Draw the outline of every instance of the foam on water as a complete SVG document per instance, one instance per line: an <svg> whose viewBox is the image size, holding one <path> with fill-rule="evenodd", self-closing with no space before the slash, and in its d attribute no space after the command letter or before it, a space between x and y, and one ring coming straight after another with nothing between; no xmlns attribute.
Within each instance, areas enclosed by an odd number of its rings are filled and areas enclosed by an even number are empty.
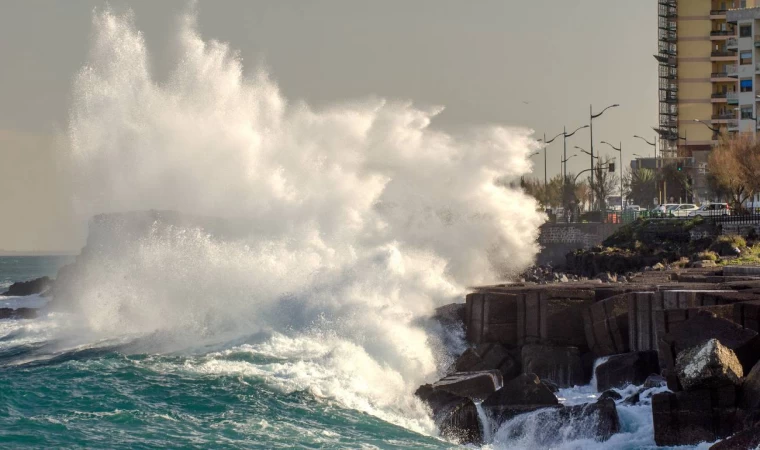
<svg viewBox="0 0 760 450"><path fill-rule="evenodd" d="M431 129L429 125L442 108L416 109L410 102L368 98L316 110L301 102L288 101L264 71L245 73L240 58L223 43L203 40L195 29L193 14L187 15L177 34L176 65L165 83L154 80L145 44L130 15L118 16L106 11L93 14L94 33L89 60L75 81L70 126L61 153L61 164L71 180L77 210L83 220L96 213L159 209L242 220L250 226L234 238L219 238L202 229L155 226L137 238L113 228L90 243L73 302L58 306L51 338L62 351L80 351L87 342L102 346L133 341L132 347L120 347L121 352L209 354L182 365L193 373L255 377L284 392L302 391L425 433L433 432L428 413L411 394L420 383L433 380L449 362L453 335L427 319L435 307L461 300L468 285L502 280L531 264L537 251L536 239L542 218L533 199L506 186L532 169L527 157L536 146L528 130L486 126L455 136ZM230 358L231 354L250 354L249 358Z"/></svg>

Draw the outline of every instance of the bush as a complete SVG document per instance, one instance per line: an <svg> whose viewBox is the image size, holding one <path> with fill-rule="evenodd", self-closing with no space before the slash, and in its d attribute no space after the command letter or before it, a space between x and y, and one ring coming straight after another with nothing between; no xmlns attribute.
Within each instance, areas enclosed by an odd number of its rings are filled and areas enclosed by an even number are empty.
<svg viewBox="0 0 760 450"><path fill-rule="evenodd" d="M700 261L708 260L713 261L717 261L719 258L718 254L712 251L706 250L708 251L699 252L699 253L695 255L694 259Z"/></svg>
<svg viewBox="0 0 760 450"><path fill-rule="evenodd" d="M725 235L719 236L716 240L716 244L729 244L740 249L743 249L747 247L746 240L742 236L736 235Z"/></svg>

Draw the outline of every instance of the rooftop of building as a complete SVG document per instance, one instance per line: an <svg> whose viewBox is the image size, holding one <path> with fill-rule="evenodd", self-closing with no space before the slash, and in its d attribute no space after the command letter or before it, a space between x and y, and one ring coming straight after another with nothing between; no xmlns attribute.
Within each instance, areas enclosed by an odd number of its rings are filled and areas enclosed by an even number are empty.
<svg viewBox="0 0 760 450"><path fill-rule="evenodd" d="M743 20L755 20L760 19L760 7L753 7L751 8L732 9L728 10L726 20L733 23Z"/></svg>

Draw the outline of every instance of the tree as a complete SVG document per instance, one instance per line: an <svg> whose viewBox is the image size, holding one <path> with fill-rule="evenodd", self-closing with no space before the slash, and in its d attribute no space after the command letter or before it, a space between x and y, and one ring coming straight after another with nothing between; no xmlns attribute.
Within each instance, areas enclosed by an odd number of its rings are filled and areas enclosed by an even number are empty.
<svg viewBox="0 0 760 450"><path fill-rule="evenodd" d="M685 172L677 170L677 164L671 163L663 166L658 174L658 181L663 185L663 189L666 189L666 195L668 198L673 197L676 201L680 199L686 202L688 199L693 197L693 188L691 178Z"/></svg>
<svg viewBox="0 0 760 450"><path fill-rule="evenodd" d="M653 170L645 168L629 169L624 176L624 186L625 196L635 204L649 208L653 206L653 201L657 196L657 181Z"/></svg>
<svg viewBox="0 0 760 450"><path fill-rule="evenodd" d="M726 198L734 209L741 210L745 202L760 190L760 145L747 135L741 135L724 141L712 151L708 160L708 165L710 173L708 180L716 193L723 192Z"/></svg>
<svg viewBox="0 0 760 450"><path fill-rule="evenodd" d="M607 197L618 189L619 183L619 179L613 174L609 172L608 167L612 159L609 156L597 159L596 164L593 169L594 171L594 179L592 184L591 177L588 178L590 187L593 192L596 204L599 210L604 211L607 209Z"/></svg>

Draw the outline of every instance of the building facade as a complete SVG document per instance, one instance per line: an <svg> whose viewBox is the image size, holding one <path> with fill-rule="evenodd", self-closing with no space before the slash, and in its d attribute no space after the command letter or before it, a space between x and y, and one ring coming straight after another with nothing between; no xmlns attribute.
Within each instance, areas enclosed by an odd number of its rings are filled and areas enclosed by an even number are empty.
<svg viewBox="0 0 760 450"><path fill-rule="evenodd" d="M659 117L660 155L667 158L690 157L689 170L693 183L694 201L709 200L709 191L706 178L706 168L710 150L718 143L719 136L746 128L749 118L739 121L739 117L756 117L754 97L755 51L754 26L750 36L739 37L739 22L728 18L739 8L750 8L743 11L760 9L760 0L658 0L658 53L655 57L659 63ZM739 51L740 43L751 47L751 52Z"/></svg>

